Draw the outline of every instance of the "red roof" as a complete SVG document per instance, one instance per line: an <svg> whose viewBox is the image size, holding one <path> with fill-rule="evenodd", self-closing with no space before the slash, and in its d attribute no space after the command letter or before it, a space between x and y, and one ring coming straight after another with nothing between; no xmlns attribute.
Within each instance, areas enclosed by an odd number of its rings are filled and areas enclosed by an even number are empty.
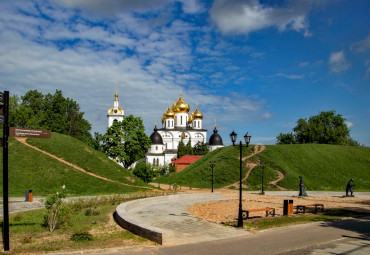
<svg viewBox="0 0 370 255"><path fill-rule="evenodd" d="M174 161L175 164L191 164L196 161L204 155L184 155L184 156Z"/></svg>

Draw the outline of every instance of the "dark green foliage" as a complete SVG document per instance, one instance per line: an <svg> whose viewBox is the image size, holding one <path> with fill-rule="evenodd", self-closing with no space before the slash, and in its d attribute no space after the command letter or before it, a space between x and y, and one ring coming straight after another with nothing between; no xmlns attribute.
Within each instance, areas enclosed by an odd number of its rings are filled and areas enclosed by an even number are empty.
<svg viewBox="0 0 370 255"><path fill-rule="evenodd" d="M103 137L98 134L95 134L95 139L102 142L101 147L104 152L110 157L122 163L126 168L128 167L138 160L144 157L149 148L151 144L150 138L146 135L144 126L141 117L135 117L132 115L128 115L130 116L125 117L123 121L119 122L114 122L112 126L108 128L106 133Z"/></svg>
<svg viewBox="0 0 370 255"><path fill-rule="evenodd" d="M292 133L284 134L280 133L277 137L277 144L290 144L297 143L301 144L310 143L329 144L344 145L358 145L358 142L354 141L350 137L350 132L348 128L342 115L338 114L334 111L328 111L326 112L322 111L318 115L312 116L308 120L302 118L297 121L297 125L293 128L294 134L294 140Z"/></svg>
<svg viewBox="0 0 370 255"><path fill-rule="evenodd" d="M89 233L87 232L89 231L78 231L74 233L73 233L71 237L72 242L73 241L80 242L91 241L93 240L93 236Z"/></svg>
<svg viewBox="0 0 370 255"><path fill-rule="evenodd" d="M294 133L290 133L284 134L285 133L281 133L277 136L276 140L277 138L277 144L294 144L296 143L295 138L293 134Z"/></svg>
<svg viewBox="0 0 370 255"><path fill-rule="evenodd" d="M186 153L186 155L191 155L195 154L193 152L192 144L191 143L191 139L189 136L189 140L185 147Z"/></svg>
<svg viewBox="0 0 370 255"><path fill-rule="evenodd" d="M62 134L66 134L76 138L92 146L94 142L90 133L91 125L84 117L84 113L80 111L80 107L74 100L64 97L61 90L56 90L55 94L53 95L49 93L44 95L36 90L30 90L20 99L16 96L12 96L10 99L10 126L28 128L36 128L45 129Z"/></svg>
<svg viewBox="0 0 370 255"><path fill-rule="evenodd" d="M204 155L209 152L209 149L207 143L202 142L198 141L193 148L194 155Z"/></svg>
<svg viewBox="0 0 370 255"><path fill-rule="evenodd" d="M139 162L135 167L133 171L133 174L139 178L146 183L148 183L152 181L154 176L155 176L155 172L154 172L151 164L148 164L144 162Z"/></svg>
<svg viewBox="0 0 370 255"><path fill-rule="evenodd" d="M181 141L180 141L178 146L177 157L178 159L185 155L186 155L187 152L186 149L185 145L182 138Z"/></svg>

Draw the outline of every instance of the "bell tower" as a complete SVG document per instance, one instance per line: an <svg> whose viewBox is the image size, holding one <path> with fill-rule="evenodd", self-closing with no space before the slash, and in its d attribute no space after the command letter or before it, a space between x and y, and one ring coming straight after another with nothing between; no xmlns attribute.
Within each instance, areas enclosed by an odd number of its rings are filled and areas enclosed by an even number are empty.
<svg viewBox="0 0 370 255"><path fill-rule="evenodd" d="M110 127L112 126L114 122L119 122L123 120L124 118L124 109L120 108L119 108L118 89L118 82L116 86L116 91L114 100L114 104L113 107L108 109L108 116L107 114L108 122L108 127Z"/></svg>

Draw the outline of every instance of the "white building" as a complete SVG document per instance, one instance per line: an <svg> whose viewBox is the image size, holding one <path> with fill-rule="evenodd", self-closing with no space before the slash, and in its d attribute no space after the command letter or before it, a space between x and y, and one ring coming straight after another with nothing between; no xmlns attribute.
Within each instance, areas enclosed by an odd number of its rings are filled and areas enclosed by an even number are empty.
<svg viewBox="0 0 370 255"><path fill-rule="evenodd" d="M114 101L114 105L113 107L108 109L108 116L107 114L108 122L108 127L111 127L114 121L115 122L119 122L123 120L124 118L124 109L120 108L119 109L119 104L117 86L116 89L115 97Z"/></svg>
<svg viewBox="0 0 370 255"><path fill-rule="evenodd" d="M183 100L181 93L180 96L176 102L172 106L172 108L168 107L164 113L162 119L162 128L158 129L155 127L151 137L152 141L152 145L145 157L147 163L158 165L170 164L172 159L176 157L178 145L182 139L186 145L191 139L191 145L193 146L198 142L206 142L207 136L206 131L202 126L203 115L196 106L195 110L189 116L190 108L188 104ZM163 140L159 139L160 136Z"/></svg>

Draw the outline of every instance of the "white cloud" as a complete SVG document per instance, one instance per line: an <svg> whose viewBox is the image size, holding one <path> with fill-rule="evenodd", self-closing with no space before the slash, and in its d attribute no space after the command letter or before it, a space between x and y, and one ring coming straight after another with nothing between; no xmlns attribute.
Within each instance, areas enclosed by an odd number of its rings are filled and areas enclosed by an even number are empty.
<svg viewBox="0 0 370 255"><path fill-rule="evenodd" d="M351 128L355 126L355 124L353 122L347 121L345 123L349 129L350 128Z"/></svg>
<svg viewBox="0 0 370 255"><path fill-rule="evenodd" d="M256 0L215 0L211 9L210 12L211 19L222 32L228 34L245 34L247 35L252 32L271 27L275 27L280 31L291 29L298 31L303 31L305 36L310 36L311 34L308 30L309 26L306 15L311 10L312 1L288 1L288 7L273 7L262 4Z"/></svg>
<svg viewBox="0 0 370 255"><path fill-rule="evenodd" d="M329 59L329 65L332 72L339 72L347 70L350 66L349 62L347 61L343 51L340 51L331 53Z"/></svg>
<svg viewBox="0 0 370 255"><path fill-rule="evenodd" d="M304 67L310 64L308 63L310 62L301 62L299 65L299 67Z"/></svg>
<svg viewBox="0 0 370 255"><path fill-rule="evenodd" d="M262 115L262 119L265 120L269 119L274 116L273 115L273 114L267 112Z"/></svg>
<svg viewBox="0 0 370 255"><path fill-rule="evenodd" d="M304 75L300 75L290 74L290 75L282 73L279 73L274 76L277 76L284 77L290 79L303 79L304 77Z"/></svg>
<svg viewBox="0 0 370 255"><path fill-rule="evenodd" d="M354 51L359 53L366 52L370 50L370 35L368 35L365 39L354 43L351 45L350 49Z"/></svg>

